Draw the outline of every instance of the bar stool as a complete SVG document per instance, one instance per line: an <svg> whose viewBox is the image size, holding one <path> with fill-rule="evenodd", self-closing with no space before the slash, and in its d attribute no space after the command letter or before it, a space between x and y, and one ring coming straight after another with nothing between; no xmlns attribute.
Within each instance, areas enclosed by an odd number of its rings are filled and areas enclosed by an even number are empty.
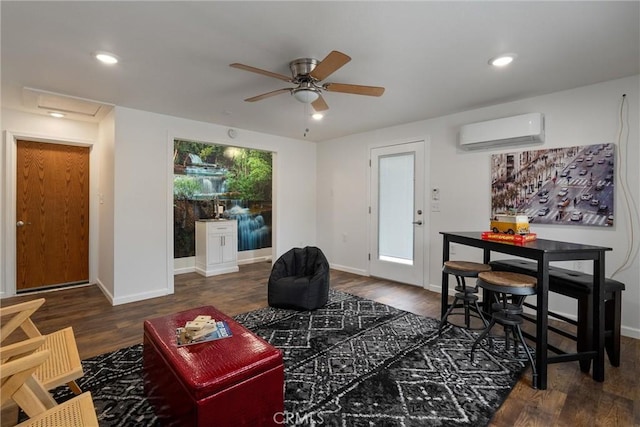
<svg viewBox="0 0 640 427"><path fill-rule="evenodd" d="M466 261L446 261L443 266L443 272L454 275L457 281L456 292L454 300L439 323L438 331L439 335L449 315L451 315L453 310L457 308L464 308L465 326L470 329L470 320L471 316L477 317L481 319L485 327L489 324L484 317L478 303L478 286L467 286L465 279L467 277L477 278L479 273L491 271L491 265ZM475 314L470 313L473 310Z"/></svg>
<svg viewBox="0 0 640 427"><path fill-rule="evenodd" d="M491 306L492 314L489 324L476 340L472 346L470 357L473 363L474 351L483 338L488 335L493 326L497 323L504 327L505 335L505 350L509 352L509 332L514 336L514 355L518 359L518 340L522 344L527 357L531 364L533 375L533 384L536 384L537 372L532 355L525 341L521 330L523 307L524 300L527 296L536 294L537 278L532 276L517 273L498 271L478 273L477 286L491 292L495 301ZM492 348L493 342L489 336L489 343Z"/></svg>

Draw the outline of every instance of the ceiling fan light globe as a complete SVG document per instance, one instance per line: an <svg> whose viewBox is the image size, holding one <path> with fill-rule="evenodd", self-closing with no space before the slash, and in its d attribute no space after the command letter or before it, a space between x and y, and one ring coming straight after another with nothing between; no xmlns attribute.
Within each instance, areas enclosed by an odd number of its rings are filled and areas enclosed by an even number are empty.
<svg viewBox="0 0 640 427"><path fill-rule="evenodd" d="M319 95L316 91L308 89L301 89L293 92L293 95L295 99L303 103L311 103L318 99Z"/></svg>

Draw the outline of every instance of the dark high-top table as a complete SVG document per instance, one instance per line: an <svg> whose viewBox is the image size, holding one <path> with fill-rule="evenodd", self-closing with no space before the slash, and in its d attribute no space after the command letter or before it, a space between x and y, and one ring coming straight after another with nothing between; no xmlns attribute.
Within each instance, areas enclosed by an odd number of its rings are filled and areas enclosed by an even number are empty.
<svg viewBox="0 0 640 427"><path fill-rule="evenodd" d="M440 232L443 236L443 263L449 260L450 242L484 249L483 262L488 264L491 259L491 252L503 253L537 261L537 305L536 328L536 354L535 361L538 375L533 387L543 390L547 388L547 364L578 360L593 359L593 379L600 382L604 381L604 290L605 252L613 249L605 247L542 239L522 244L517 244L500 241L483 240L480 232ZM573 260L593 260L594 319L593 338L593 348L582 352L549 357L547 353L548 349L548 339L547 335L548 319L549 265L550 261L570 261ZM441 317L445 315L448 305L448 274L442 272L442 292Z"/></svg>

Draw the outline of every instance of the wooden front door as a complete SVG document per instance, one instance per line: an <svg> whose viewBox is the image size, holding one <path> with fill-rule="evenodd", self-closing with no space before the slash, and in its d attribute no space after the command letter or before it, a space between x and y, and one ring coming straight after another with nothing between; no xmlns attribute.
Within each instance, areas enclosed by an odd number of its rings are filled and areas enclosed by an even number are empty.
<svg viewBox="0 0 640 427"><path fill-rule="evenodd" d="M18 140L17 145L16 241L17 275L17 292L53 286L88 282L89 202L89 147L84 147Z"/></svg>

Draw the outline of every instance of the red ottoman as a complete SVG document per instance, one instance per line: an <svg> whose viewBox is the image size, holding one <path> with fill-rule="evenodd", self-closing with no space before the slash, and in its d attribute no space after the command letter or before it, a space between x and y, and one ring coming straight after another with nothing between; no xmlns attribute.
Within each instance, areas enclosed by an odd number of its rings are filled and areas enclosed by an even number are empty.
<svg viewBox="0 0 640 427"><path fill-rule="evenodd" d="M208 306L144 321L144 338L143 361L145 392L163 425L180 426L277 426L276 420L281 420L284 409L284 369L281 351L213 307ZM177 348L176 328L184 326L187 321L192 320L199 315L208 315L217 320L225 320L232 331L232 337Z"/></svg>

